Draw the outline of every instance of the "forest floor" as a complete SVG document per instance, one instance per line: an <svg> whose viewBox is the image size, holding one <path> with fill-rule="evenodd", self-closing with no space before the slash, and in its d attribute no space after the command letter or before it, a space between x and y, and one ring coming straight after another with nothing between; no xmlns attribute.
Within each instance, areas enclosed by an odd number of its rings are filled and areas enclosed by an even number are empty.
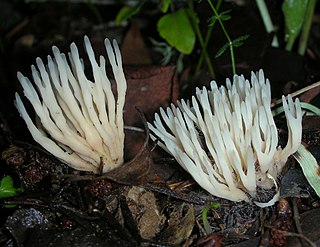
<svg viewBox="0 0 320 247"><path fill-rule="evenodd" d="M16 76L17 71L30 75L30 66L35 63L36 56L46 59L53 45L66 52L73 41L81 48L85 34L90 38L96 54L104 54L103 38L117 39L120 45L128 84L128 91L124 118L126 126L145 127L136 107L141 110L148 121L152 121L155 112L180 98L190 98L196 87L208 86L212 79L204 67L196 77L193 72L201 50L198 43L191 56L184 56L182 69L177 72L178 53L173 51L171 60L165 66L161 65L162 56L154 48L150 38L163 42L157 33L156 22L162 14L158 11L148 11L157 6L147 6L147 10L119 27L113 23L122 5L109 1L95 1L89 4L85 1L37 2L4 0L0 2L1 30L0 51L0 144L1 161L0 178L9 175L14 179L15 187L23 187L23 192L14 198L1 198L0 229L0 245L5 246L214 246L320 246L320 200L306 180L299 165L294 159L289 159L279 182L282 199L273 206L264 208L245 202L233 202L212 196L198 186L188 174L168 155L152 144L145 133L126 130L125 153L126 164L120 172L100 177L73 170L39 147L32 139L14 104L14 92L23 93ZM279 30L280 48L271 47L272 36L266 33L254 1L232 1L221 4L222 11L230 9L232 18L225 25L232 38L246 34L250 35L241 47L235 49L236 72L249 78L251 71L263 69L266 77L270 79L273 98L277 99L320 80L320 13L316 12L311 30L306 54L301 56L294 52L285 51L283 37L283 19L279 1L269 1L270 12ZM218 25L214 30L208 48L217 81L220 85L225 83L225 78L232 77L230 56L227 52L215 60L214 55L226 41ZM317 116L303 118L303 141L316 158L320 158L319 146L320 120ZM320 106L319 87L301 96L301 100ZM204 26L209 13L204 1L194 4L199 17ZM281 119L276 119L279 126L280 138L286 136L285 122ZM204 209L209 227L204 224L203 214ZM269 192L261 191L261 197Z"/></svg>

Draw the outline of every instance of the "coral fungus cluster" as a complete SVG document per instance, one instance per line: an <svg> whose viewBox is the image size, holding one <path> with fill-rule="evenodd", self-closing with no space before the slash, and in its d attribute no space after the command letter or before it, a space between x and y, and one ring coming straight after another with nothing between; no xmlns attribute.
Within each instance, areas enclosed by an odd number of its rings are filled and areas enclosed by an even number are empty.
<svg viewBox="0 0 320 247"><path fill-rule="evenodd" d="M106 59L101 55L98 64L88 37L84 37L84 42L86 51L92 67L94 82L90 81L85 74L83 61L79 56L78 49L74 43L70 45L69 64L66 56L56 47L52 47L54 57L48 56L48 63L46 67L40 57L36 60L37 68L32 65L32 76L36 89L29 79L18 72L18 78L24 90L25 95L33 106L38 121L36 126L29 116L18 94L16 92L16 106L25 122L35 141L51 153L75 169L89 171L97 173L101 171L105 172L115 168L123 163L124 132L123 127L123 110L127 85L123 71L120 50L115 40L113 44L113 49L108 39L105 40L105 46L117 85L117 100L111 89L111 85L106 73Z"/></svg>
<svg viewBox="0 0 320 247"><path fill-rule="evenodd" d="M191 102L183 100L165 110L160 108L160 115L156 113L153 125L149 123L149 127L153 133L152 139L160 139L159 145L169 153L174 156L177 161L195 180L199 185L213 195L235 201L248 200L256 195L257 186L270 189L273 185L273 180L281 171L289 156L297 150L301 142L302 124L302 115L299 100L293 101L290 95L286 98L282 97L283 105L288 127L288 140L286 146L282 147L278 145L278 134L271 110L271 93L269 80L264 78L264 74L261 69L257 74L252 73L251 83L242 76L235 75L232 83L228 78L225 86L218 87L215 81L211 82L211 90L197 88L196 93Z"/></svg>

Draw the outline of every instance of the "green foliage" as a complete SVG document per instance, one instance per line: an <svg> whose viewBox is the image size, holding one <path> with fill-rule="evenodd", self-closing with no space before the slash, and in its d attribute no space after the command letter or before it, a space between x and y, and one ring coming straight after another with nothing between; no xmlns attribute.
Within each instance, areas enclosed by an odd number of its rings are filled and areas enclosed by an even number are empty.
<svg viewBox="0 0 320 247"><path fill-rule="evenodd" d="M2 199L15 196L24 191L23 190L22 188L15 188L14 185L13 180L10 176L6 176L1 180L0 185L0 199Z"/></svg>
<svg viewBox="0 0 320 247"><path fill-rule="evenodd" d="M300 55L304 55L307 48L307 45L310 31L314 14L316 5L317 4L317 0L309 0L306 12L304 21L300 38L298 52Z"/></svg>
<svg viewBox="0 0 320 247"><path fill-rule="evenodd" d="M211 26L215 24L215 23L218 19L222 21L226 21L230 19L231 19L231 15L228 14L232 11L230 10L228 10L226 11L221 12L218 16L213 15L209 20L209 24L207 25Z"/></svg>
<svg viewBox="0 0 320 247"><path fill-rule="evenodd" d="M222 46L217 52L215 56L215 58L217 58L221 56L231 44L231 43L228 42Z"/></svg>
<svg viewBox="0 0 320 247"><path fill-rule="evenodd" d="M313 115L317 115L320 116L320 109L317 107L311 104L304 102L299 103L301 104L301 108L306 110Z"/></svg>
<svg viewBox="0 0 320 247"><path fill-rule="evenodd" d="M319 172L320 168L314 156L306 149L304 145L301 144L296 153L293 155L300 165L305 176L311 187L315 190L316 194L320 197L320 179Z"/></svg>
<svg viewBox="0 0 320 247"><path fill-rule="evenodd" d="M244 35L242 36L241 36L237 38L232 41L233 46L236 47L242 46L244 42L242 42L249 38L249 35Z"/></svg>
<svg viewBox="0 0 320 247"><path fill-rule="evenodd" d="M307 44L308 39L311 27L317 0L284 0L282 4L282 11L284 16L285 22L285 37L286 45L285 49L288 51L292 51L293 46L297 37L300 35L300 39L298 48L298 52L300 55L304 55L306 50ZM272 22L265 0L256 0L256 3L259 10L265 26L267 32L274 32L275 28ZM279 47L278 38L275 35L272 45L275 47Z"/></svg>
<svg viewBox="0 0 320 247"><path fill-rule="evenodd" d="M244 35L242 36L241 36L236 39L235 39L229 43L228 41L224 46L223 46L219 49L215 56L215 58L217 58L221 56L226 50L228 48L231 46L235 47L239 47L239 46L243 45L243 41L249 38L249 35Z"/></svg>
<svg viewBox="0 0 320 247"><path fill-rule="evenodd" d="M287 44L286 48L287 50L291 50L295 40L299 34L304 21L305 15L307 8L308 4L308 0L285 0L282 5L282 10L284 14L285 18L285 24L286 28L285 32Z"/></svg>
<svg viewBox="0 0 320 247"><path fill-rule="evenodd" d="M123 6L118 13L115 20L116 25L119 25L126 20L127 20L134 15L135 12L133 7L127 6Z"/></svg>
<svg viewBox="0 0 320 247"><path fill-rule="evenodd" d="M316 115L320 116L320 109L317 107L309 103L304 102L300 102L300 104L302 109L308 111L304 114L309 115ZM273 116L276 116L283 113L284 111L284 110L283 106L279 106L279 107L273 110L272 111Z"/></svg>
<svg viewBox="0 0 320 247"><path fill-rule="evenodd" d="M231 40L222 22L230 19L230 10L219 13L218 12L223 0L218 0L215 7L210 0L206 0L215 14L210 18L208 27L203 38L203 32L199 26L199 20L196 12L193 6L196 3L200 3L200 1L187 0L184 8L181 5L177 6L176 1L168 0L158 0L158 5L159 9L164 15L161 16L157 23L157 29L159 34L169 45L180 53L177 64L181 71L183 67L183 55L190 55L194 50L194 49L197 40L202 50L195 69L195 74L198 74L204 61L206 62L207 68L210 75L215 79L215 74L213 69L212 62L207 52L207 47L211 38L212 29L216 21L218 21L228 41L226 45L220 49L218 58L228 47L230 50L230 54L233 73L235 73L235 62L233 48L242 45L247 36L242 36L236 40ZM117 15L115 22L119 24L124 21L128 20L142 11L144 4L148 1L144 0L137 0L135 6L123 6ZM172 50L170 50L165 47L156 47L156 49L161 49L161 53L165 54L163 62L168 63L172 57Z"/></svg>
<svg viewBox="0 0 320 247"><path fill-rule="evenodd" d="M220 207L220 203L216 202L211 203L209 206L203 208L202 213L202 220L206 234L208 235L212 233L212 231L209 223L207 218L208 214L208 211L211 209L215 209L219 207Z"/></svg>
<svg viewBox="0 0 320 247"><path fill-rule="evenodd" d="M171 3L171 0L162 0L161 3L161 11L162 13L166 13L167 12L169 7Z"/></svg>
<svg viewBox="0 0 320 247"><path fill-rule="evenodd" d="M166 14L160 18L157 24L157 29L161 37L165 39L168 43L182 53L186 54L190 54L193 50L195 43L196 38L195 33L191 25L186 8L182 8L177 11L173 13Z"/></svg>
<svg viewBox="0 0 320 247"><path fill-rule="evenodd" d="M223 23L224 20L226 20L230 19L228 15L226 15L226 12L219 14L217 10L213 5L211 1L212 0L207 0L214 14L215 19L217 20L227 40L227 42L217 53L216 58L220 56L224 53L227 48L229 48L233 74L236 74L235 58L234 53L234 47L237 47L243 44L243 41L249 37L248 35L245 35L238 38L232 41Z"/></svg>
<svg viewBox="0 0 320 247"><path fill-rule="evenodd" d="M144 4L145 1L139 1L138 4L133 7L129 6L123 6L118 13L115 20L116 25L120 25L123 22L127 20L128 20L135 15L140 12L141 9Z"/></svg>

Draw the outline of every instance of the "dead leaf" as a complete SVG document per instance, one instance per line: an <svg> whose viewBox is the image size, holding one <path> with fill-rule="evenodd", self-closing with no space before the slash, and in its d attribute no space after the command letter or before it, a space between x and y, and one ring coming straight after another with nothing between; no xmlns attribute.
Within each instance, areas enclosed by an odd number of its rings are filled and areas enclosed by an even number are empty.
<svg viewBox="0 0 320 247"><path fill-rule="evenodd" d="M127 32L123 40L123 42L121 46L121 52L122 56L123 64L128 65L145 65L150 64L152 63L149 52L146 46L142 36L141 33L140 28L142 24L138 19L133 19L131 23L130 29Z"/></svg>
<svg viewBox="0 0 320 247"><path fill-rule="evenodd" d="M195 218L194 208L192 204L190 204L182 203L180 206L176 207L174 211L170 213L169 225L168 226L161 234L160 238L163 242L174 245L180 245L184 242L190 237L192 230L194 226Z"/></svg>
<svg viewBox="0 0 320 247"><path fill-rule="evenodd" d="M143 145L140 150L134 158L128 162L125 163L121 166L107 173L102 176L103 178L107 178L111 180L121 184L132 185L137 185L146 183L153 180L155 175L152 168L154 164L151 155L151 151L149 145L149 131L146 120L142 112L138 110L143 123L145 128L145 140Z"/></svg>

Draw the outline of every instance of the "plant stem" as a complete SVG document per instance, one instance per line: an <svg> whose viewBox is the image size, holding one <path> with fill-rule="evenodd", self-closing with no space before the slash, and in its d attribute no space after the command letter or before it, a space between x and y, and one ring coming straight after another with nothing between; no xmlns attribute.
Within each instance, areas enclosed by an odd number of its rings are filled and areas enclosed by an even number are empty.
<svg viewBox="0 0 320 247"><path fill-rule="evenodd" d="M201 53L195 70L195 72L196 76L199 72L203 63L204 57L206 56L207 52L207 46L209 41L211 37L213 26L210 26L207 31L204 43L202 47ZM209 70L209 65L208 68ZM213 78L214 80L214 77Z"/></svg>
<svg viewBox="0 0 320 247"><path fill-rule="evenodd" d="M207 31L203 47L202 48L201 54L196 67L195 74L198 74L200 70L203 63L204 57L207 52L207 48L209 41L211 37L212 32L214 24L210 26L209 27ZM222 1L223 0L218 0L216 7L217 12L218 11L221 5ZM213 78L214 80L214 77Z"/></svg>
<svg viewBox="0 0 320 247"><path fill-rule="evenodd" d="M317 0L309 0L305 16L305 18L299 43L298 52L300 55L304 55L305 51L306 51L307 43L311 26L312 22L312 19L314 15L314 11Z"/></svg>
<svg viewBox="0 0 320 247"><path fill-rule="evenodd" d="M214 14L218 21L225 36L229 44L230 54L232 66L232 70L233 74L236 74L235 61L234 54L233 45L232 41L225 28L222 21L221 20L218 13L212 3L211 0L208 0L208 2L210 6L214 13Z"/></svg>
<svg viewBox="0 0 320 247"><path fill-rule="evenodd" d="M192 12L190 16L194 29L200 44L202 49L203 52L204 50L204 56L208 67L208 71L211 77L215 79L215 75L211 61L206 50L205 42L204 41L198 25L195 12L194 11L192 0L189 0L187 1L189 9ZM199 72L197 71L195 72L197 72L196 74Z"/></svg>
<svg viewBox="0 0 320 247"><path fill-rule="evenodd" d="M285 49L288 51L292 51L292 47L293 47L295 41L295 37L292 35L290 35L287 42Z"/></svg>
<svg viewBox="0 0 320 247"><path fill-rule="evenodd" d="M256 0L256 3L263 21L265 28L268 33L274 32L274 27L269 13L268 9L264 0ZM272 46L275 47L279 47L279 43L277 37L275 36L273 37Z"/></svg>

